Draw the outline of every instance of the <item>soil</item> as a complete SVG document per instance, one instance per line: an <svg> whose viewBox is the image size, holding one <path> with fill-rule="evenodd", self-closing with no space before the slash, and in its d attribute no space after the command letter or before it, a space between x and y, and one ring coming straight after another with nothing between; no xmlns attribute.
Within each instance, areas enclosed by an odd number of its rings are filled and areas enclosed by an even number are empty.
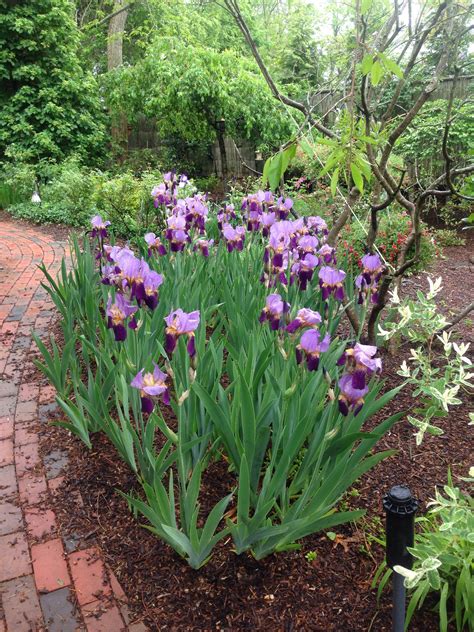
<svg viewBox="0 0 474 632"><path fill-rule="evenodd" d="M422 513L436 486L444 484L450 467L455 480L471 467L474 429L468 426L468 412L473 403L464 395L463 406L454 408L449 418L439 421L446 433L440 437L427 436L420 447L415 446L412 428L404 418L379 442L378 449L396 449L396 453L359 480L343 501L352 508L363 508L368 511L362 521L337 528L334 541L322 532L302 540L300 550L273 555L259 562L248 555L234 555L229 541L221 542L209 563L197 572L193 570L170 548L141 526L131 514L125 500L115 491L131 492L139 490L134 478L104 436L93 436L93 449L88 451L79 440L57 427L48 426L42 446L45 453L58 448L67 450L70 458L64 481L55 498L55 510L67 546L87 547L97 543L128 597L130 609L153 630L194 631L220 630L305 631L387 631L391 629L391 591L385 591L379 603L371 583L385 551L372 537L383 537L382 496L395 484L407 484L420 501ZM448 315L461 309L474 295L474 266L468 262L474 246L474 233L465 246L445 249L446 259L436 262L431 271L432 277L443 276L444 286L440 303ZM223 463L216 463L206 479L201 501L204 509L220 498L229 482ZM402 360L408 356L408 347L401 347L394 356L384 355L384 374L388 389L401 382L396 372ZM416 614L410 627L413 632L436 631L439 622L427 603L423 611ZM410 411L415 402L409 389L405 389L377 419L397 411ZM427 286L425 273L406 280L403 290L410 293ZM473 340L472 320L467 319L454 330L464 341ZM315 551L316 559L310 562L304 555Z"/></svg>

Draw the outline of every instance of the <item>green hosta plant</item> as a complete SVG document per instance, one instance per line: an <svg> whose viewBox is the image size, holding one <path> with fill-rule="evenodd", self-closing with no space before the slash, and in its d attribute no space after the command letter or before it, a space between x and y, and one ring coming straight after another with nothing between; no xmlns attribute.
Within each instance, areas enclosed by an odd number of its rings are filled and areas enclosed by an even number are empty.
<svg viewBox="0 0 474 632"><path fill-rule="evenodd" d="M398 566L393 569L405 577L405 586L413 593L408 607L405 625L407 630L415 609L422 607L429 593L436 593L437 597L441 632L446 632L450 623L454 624L458 632L465 630L474 631L474 498L453 485L450 476L448 485L444 486L444 495L437 489L434 501L428 504L431 508L427 516L419 521L422 531L417 534L414 547L410 549L415 559L413 570Z"/></svg>

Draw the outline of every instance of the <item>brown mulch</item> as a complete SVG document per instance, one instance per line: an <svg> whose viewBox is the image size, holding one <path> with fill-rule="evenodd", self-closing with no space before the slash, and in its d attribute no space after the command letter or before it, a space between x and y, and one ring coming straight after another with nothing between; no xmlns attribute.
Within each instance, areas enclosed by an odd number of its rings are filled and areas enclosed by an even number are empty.
<svg viewBox="0 0 474 632"><path fill-rule="evenodd" d="M43 445L45 451L60 447L70 453L65 482L55 498L55 509L63 536L73 546L85 547L97 543L128 596L130 610L142 616L151 630L201 631L214 630L241 630L388 631L391 627L389 590L378 605L371 581L385 551L370 537L383 535L382 495L394 484L407 483L419 499L423 510L436 485L445 483L449 466L454 476L465 475L472 462L473 428L468 426L468 410L473 408L465 397L464 406L455 408L449 418L440 421L446 433L440 437L427 436L420 447L415 446L413 428L403 419L380 443L377 449L396 449L396 453L362 478L342 501L349 507L367 509L366 517L358 523L335 528L338 537L333 541L320 533L304 539L300 550L273 555L259 562L248 555L234 555L229 541L221 542L209 563L199 571L192 570L172 550L139 524L116 489L128 492L139 489L133 477L104 436L94 436L92 450L88 451L78 440L59 428L49 426ZM448 314L463 307L473 296L473 267L468 260L474 243L473 234L466 246L446 249L446 258L433 265L432 276L443 275L444 283L441 304ZM202 498L203 505L210 505L222 496L226 484L224 467L219 463L211 467ZM409 352L405 346L394 356L384 356L384 375L390 388L401 382L395 371ZM427 609L415 616L410 629L415 632L438 629L437 617ZM407 411L415 405L411 393L406 388L379 418L397 411ZM408 279L404 291L427 287L425 274ZM457 328L463 339L472 339L472 328L468 321ZM316 560L309 562L304 555L310 551L316 552Z"/></svg>

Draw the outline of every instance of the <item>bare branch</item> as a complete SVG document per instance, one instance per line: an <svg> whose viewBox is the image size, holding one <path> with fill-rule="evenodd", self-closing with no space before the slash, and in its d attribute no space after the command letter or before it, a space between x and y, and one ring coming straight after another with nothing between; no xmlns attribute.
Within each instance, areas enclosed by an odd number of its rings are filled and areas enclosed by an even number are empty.
<svg viewBox="0 0 474 632"><path fill-rule="evenodd" d="M453 327L466 317L470 312L474 310L474 302L472 302L468 305L460 312L444 327L439 331L445 331L450 329Z"/></svg>
<svg viewBox="0 0 474 632"><path fill-rule="evenodd" d="M93 25L95 26L99 26L117 16L123 12L128 10L128 9L135 3L131 2L127 4L115 11L103 18Z"/></svg>
<svg viewBox="0 0 474 632"><path fill-rule="evenodd" d="M316 129L329 138L335 138L336 134L325 126L318 122L313 120L309 114L308 109L305 105L281 93L275 83L262 58L245 21L240 10L237 0L224 0L224 4L235 20L252 52L254 58L274 97L282 103L299 111L304 114Z"/></svg>
<svg viewBox="0 0 474 632"><path fill-rule="evenodd" d="M327 239L327 243L332 246L335 244L337 237L344 226L347 222L351 214L352 209L360 195L359 190L355 187L353 187L350 192L347 200L344 199L345 208L339 216L335 222L328 235Z"/></svg>

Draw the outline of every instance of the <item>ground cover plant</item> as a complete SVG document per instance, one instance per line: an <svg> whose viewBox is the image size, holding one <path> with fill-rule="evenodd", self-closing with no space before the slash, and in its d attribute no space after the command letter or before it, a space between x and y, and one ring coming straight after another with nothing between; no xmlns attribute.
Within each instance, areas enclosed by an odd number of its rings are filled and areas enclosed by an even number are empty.
<svg viewBox="0 0 474 632"><path fill-rule="evenodd" d="M146 520L146 526L171 546L195 569L206 563L217 541L230 534L237 554L250 550L257 559L291 548L305 535L358 518L362 511L336 511L339 498L355 480L389 454L372 451L378 440L400 417L389 415L370 432L364 431L364 423L395 396L397 388L382 395L381 364L376 347L342 338L336 332L345 295L355 302L362 315L369 303L375 301L382 263L377 254L364 256L357 278L339 268L334 248L325 243L327 225L319 216L288 220L293 201L261 191L245 197L239 210L227 205L212 217L203 195L179 197L185 181L171 173L152 191L159 221L166 220L165 233L146 233L136 251L110 242L111 223L96 215L86 240L73 239L73 270L63 269L58 282L49 276L46 285L61 314L66 344L61 354L53 340L51 351L37 339L44 361L40 366L58 390L58 402L66 416L61 423L90 446L90 433L104 432L142 484L143 495L127 497L131 508ZM228 464L228 492L205 517L200 514L199 497L201 476L211 462L222 459Z"/></svg>

